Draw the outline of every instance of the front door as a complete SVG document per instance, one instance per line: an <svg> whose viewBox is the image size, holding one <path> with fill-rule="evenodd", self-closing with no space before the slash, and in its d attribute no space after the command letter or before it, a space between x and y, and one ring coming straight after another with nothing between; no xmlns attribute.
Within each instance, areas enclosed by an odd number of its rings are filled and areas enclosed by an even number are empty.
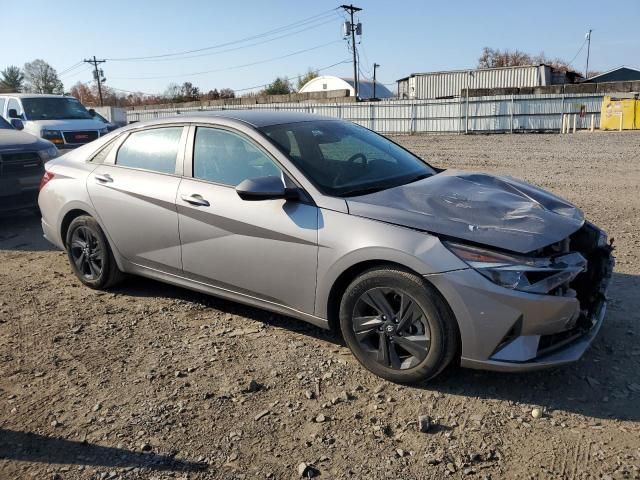
<svg viewBox="0 0 640 480"><path fill-rule="evenodd" d="M130 134L115 154L115 164L102 164L88 176L87 187L92 201L99 217L115 247L124 258L139 265L176 273L181 272L180 245L178 229L178 218L175 201L180 179L176 172L178 153L185 140L183 136L184 126L171 126L137 131Z"/></svg>
<svg viewBox="0 0 640 480"><path fill-rule="evenodd" d="M193 178L184 178L179 187L176 201L179 218L184 273L194 279L217 287L289 307L312 315L314 307L317 259L318 208L300 201L275 200L247 201L240 199L234 188L244 179L272 175L283 175L274 160L251 140L232 130L204 127L197 127L193 149Z"/></svg>

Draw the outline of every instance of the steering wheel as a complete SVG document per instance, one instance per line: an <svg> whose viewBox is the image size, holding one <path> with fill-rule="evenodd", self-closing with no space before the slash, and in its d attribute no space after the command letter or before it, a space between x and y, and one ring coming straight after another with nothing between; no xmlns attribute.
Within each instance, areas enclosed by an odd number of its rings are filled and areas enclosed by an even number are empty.
<svg viewBox="0 0 640 480"><path fill-rule="evenodd" d="M367 165L368 161L367 157L362 153L358 152L353 155L346 160L338 172L334 180L334 186L339 186L340 182L343 178L347 170L351 170L351 165L361 165L362 171L366 170ZM356 163L359 158L363 161L360 163Z"/></svg>

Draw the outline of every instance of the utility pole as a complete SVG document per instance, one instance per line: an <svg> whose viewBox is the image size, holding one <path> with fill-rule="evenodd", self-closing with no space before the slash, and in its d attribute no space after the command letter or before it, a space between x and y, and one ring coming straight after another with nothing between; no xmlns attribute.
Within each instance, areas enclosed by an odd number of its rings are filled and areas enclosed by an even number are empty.
<svg viewBox="0 0 640 480"><path fill-rule="evenodd" d="M357 58L355 38L356 30L360 33L361 25L354 25L354 13L358 12L363 9L352 5L341 5L341 7L350 14L350 22L347 22L347 29L351 36L353 55L354 83L354 90L356 101L358 101L359 93L358 79Z"/></svg>
<svg viewBox="0 0 640 480"><path fill-rule="evenodd" d="M103 71L100 69L98 69L98 65L107 61L105 60L97 60L95 56L93 56L93 59L85 59L84 62L90 64L94 66L94 78L97 83L100 100L100 106L103 106L103 98L101 86L101 82L104 81L103 75Z"/></svg>
<svg viewBox="0 0 640 480"><path fill-rule="evenodd" d="M374 99L377 98L376 95L376 69L381 66L375 62L373 65L373 97Z"/></svg>
<svg viewBox="0 0 640 480"><path fill-rule="evenodd" d="M588 77L588 73L590 50L590 45L592 29L589 29L588 33L586 35L588 44L587 55L586 65L585 74L585 79L589 78Z"/></svg>

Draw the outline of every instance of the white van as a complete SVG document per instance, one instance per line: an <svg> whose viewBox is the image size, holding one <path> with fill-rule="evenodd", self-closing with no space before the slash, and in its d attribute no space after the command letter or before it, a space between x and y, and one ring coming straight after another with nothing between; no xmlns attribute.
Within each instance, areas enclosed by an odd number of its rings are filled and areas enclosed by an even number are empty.
<svg viewBox="0 0 640 480"><path fill-rule="evenodd" d="M87 143L109 132L105 124L95 118L76 98L69 96L38 94L0 94L0 114L16 128L54 143L60 149L73 148Z"/></svg>

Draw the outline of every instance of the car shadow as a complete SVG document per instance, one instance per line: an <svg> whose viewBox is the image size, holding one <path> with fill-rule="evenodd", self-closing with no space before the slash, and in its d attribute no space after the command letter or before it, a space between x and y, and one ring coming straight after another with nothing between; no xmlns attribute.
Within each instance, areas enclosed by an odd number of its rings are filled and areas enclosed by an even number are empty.
<svg viewBox="0 0 640 480"><path fill-rule="evenodd" d="M543 406L548 411L565 411L595 418L640 421L639 380L628 372L637 372L640 368L640 346L638 342L637 324L640 319L640 276L620 273L614 273L609 293L610 298L605 323L593 344L580 361L571 365L537 372L515 373L488 372L454 367L449 368L443 375L429 382L408 387L426 391ZM142 297L156 297L161 296L195 303L224 312L300 333L328 342L344 346L343 340L337 332L327 331L301 321L252 307L150 280L135 277L130 279L113 291L121 294Z"/></svg>
<svg viewBox="0 0 640 480"><path fill-rule="evenodd" d="M8 213L0 213L0 251L5 250L28 251L42 251L55 250L55 247L46 240L43 236L39 213L32 210L22 210Z"/></svg>
<svg viewBox="0 0 640 480"><path fill-rule="evenodd" d="M171 456L137 452L119 448L106 447L89 443L74 441L27 432L18 431L0 428L0 459L55 464L87 465L103 467L122 467L145 468L153 470L174 471L202 471L207 469L207 464L177 459Z"/></svg>

